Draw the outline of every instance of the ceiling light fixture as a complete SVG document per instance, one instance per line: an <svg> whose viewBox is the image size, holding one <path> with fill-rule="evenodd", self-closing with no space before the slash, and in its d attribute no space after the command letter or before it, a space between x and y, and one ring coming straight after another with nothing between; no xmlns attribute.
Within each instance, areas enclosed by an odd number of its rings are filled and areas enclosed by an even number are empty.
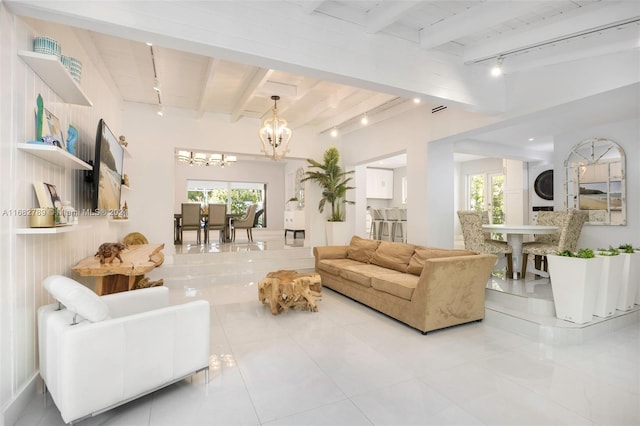
<svg viewBox="0 0 640 426"><path fill-rule="evenodd" d="M334 138L338 136L338 132L337 128L334 127L331 131L330 133L333 138L334 136Z"/></svg>
<svg viewBox="0 0 640 426"><path fill-rule="evenodd" d="M176 150L175 156L178 161L184 163L191 165L204 166L217 166L224 168L232 165L237 162L237 156L224 154L212 153L195 152L184 150Z"/></svg>
<svg viewBox="0 0 640 426"><path fill-rule="evenodd" d="M369 122L368 118L367 113L365 113L362 118L361 120L361 124L363 125L367 125Z"/></svg>
<svg viewBox="0 0 640 426"><path fill-rule="evenodd" d="M421 103L421 99L417 97L413 98L413 100L414 104L418 104Z"/></svg>
<svg viewBox="0 0 640 426"><path fill-rule="evenodd" d="M258 132L262 145L262 152L273 160L278 160L284 157L289 151L288 147L292 134L291 130L287 127L287 121L278 116L277 107L277 102L281 97L274 95L270 97L274 102L274 106L272 110L272 117L264 120L263 125Z"/></svg>
<svg viewBox="0 0 640 426"><path fill-rule="evenodd" d="M164 108L162 103L160 89L161 85L158 76L155 56L153 46L151 43L145 43L149 46L151 57L153 72L154 81L153 88L156 94L158 104L157 113L160 117L164 115Z"/></svg>
<svg viewBox="0 0 640 426"><path fill-rule="evenodd" d="M503 74L502 66L503 60L504 59L502 56L498 56L496 62L496 64L492 67L491 71L491 75L495 77L497 77Z"/></svg>

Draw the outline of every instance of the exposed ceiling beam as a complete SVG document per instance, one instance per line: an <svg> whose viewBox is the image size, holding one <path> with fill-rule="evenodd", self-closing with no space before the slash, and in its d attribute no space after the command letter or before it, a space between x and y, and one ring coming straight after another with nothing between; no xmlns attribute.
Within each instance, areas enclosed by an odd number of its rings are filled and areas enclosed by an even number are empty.
<svg viewBox="0 0 640 426"><path fill-rule="evenodd" d="M486 2L450 17L426 28L420 29L420 46L424 49L430 49L449 42L499 24L507 20L520 16L530 10L541 5L537 2L524 2L514 1L509 3L499 2Z"/></svg>
<svg viewBox="0 0 640 426"><path fill-rule="evenodd" d="M538 26L534 29L517 34L507 34L502 37L495 38L495 41L484 42L474 47L466 48L463 57L465 63L476 62L486 59L495 57L503 53L532 46L546 41L550 41L596 28L602 27L638 16L640 12L640 3L623 3L615 5L607 5L596 10L590 10L577 16L556 21L543 26Z"/></svg>
<svg viewBox="0 0 640 426"><path fill-rule="evenodd" d="M252 96L255 90L267 81L270 76L273 72L273 70L262 68L256 68L247 81L243 88L242 94L236 103L232 111L230 118L230 122L236 122L242 115L242 113Z"/></svg>
<svg viewBox="0 0 640 426"><path fill-rule="evenodd" d="M402 1L400 2L394 2L385 7L380 8L376 12L370 13L367 17L366 31L371 34L377 33L395 22L414 8L420 4L420 2L414 1Z"/></svg>
<svg viewBox="0 0 640 426"><path fill-rule="evenodd" d="M206 76L207 76L202 89L200 96L198 100L198 105L197 114L198 118L202 118L206 110L207 100L213 96L213 86L216 70L216 66L219 61L219 59L209 58L207 65Z"/></svg>

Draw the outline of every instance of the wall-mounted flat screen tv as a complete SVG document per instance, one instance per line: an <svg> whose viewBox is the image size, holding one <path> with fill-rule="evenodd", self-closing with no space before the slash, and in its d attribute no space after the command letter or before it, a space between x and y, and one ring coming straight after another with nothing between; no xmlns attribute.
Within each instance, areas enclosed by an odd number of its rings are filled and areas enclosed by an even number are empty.
<svg viewBox="0 0 640 426"><path fill-rule="evenodd" d="M102 118L98 125L96 137L95 154L95 159L93 177L94 191L93 208L100 210L116 210L120 208L121 187L123 168L124 149Z"/></svg>

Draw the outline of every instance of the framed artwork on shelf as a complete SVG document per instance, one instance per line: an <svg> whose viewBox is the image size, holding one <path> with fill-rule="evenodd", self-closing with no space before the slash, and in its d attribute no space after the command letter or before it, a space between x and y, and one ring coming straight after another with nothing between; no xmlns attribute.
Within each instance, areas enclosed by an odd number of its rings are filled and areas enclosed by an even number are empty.
<svg viewBox="0 0 640 426"><path fill-rule="evenodd" d="M43 182L34 182L33 184L40 208L55 208L60 213L62 212L62 202L57 190L56 186L52 184ZM60 224L59 219L60 215L61 214L56 214L56 225Z"/></svg>
<svg viewBox="0 0 640 426"><path fill-rule="evenodd" d="M62 129L59 119L55 115L45 108L44 113L45 118L48 125L48 136L51 136L54 140L58 142L57 146L61 148L66 150L66 146Z"/></svg>

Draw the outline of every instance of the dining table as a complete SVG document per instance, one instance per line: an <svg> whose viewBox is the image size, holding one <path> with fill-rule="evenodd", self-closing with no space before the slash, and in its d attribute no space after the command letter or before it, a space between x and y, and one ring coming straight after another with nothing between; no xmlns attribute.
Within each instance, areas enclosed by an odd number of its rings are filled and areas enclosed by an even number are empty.
<svg viewBox="0 0 640 426"><path fill-rule="evenodd" d="M559 231L559 226L543 225L531 225L491 224L481 225L484 232L501 233L506 235L507 243L512 247L512 255L514 267L514 272L513 278L519 278L519 273L515 271L519 270L519 265L521 264L524 235L547 234L553 234ZM546 272L532 268L530 269L538 275L549 277Z"/></svg>

